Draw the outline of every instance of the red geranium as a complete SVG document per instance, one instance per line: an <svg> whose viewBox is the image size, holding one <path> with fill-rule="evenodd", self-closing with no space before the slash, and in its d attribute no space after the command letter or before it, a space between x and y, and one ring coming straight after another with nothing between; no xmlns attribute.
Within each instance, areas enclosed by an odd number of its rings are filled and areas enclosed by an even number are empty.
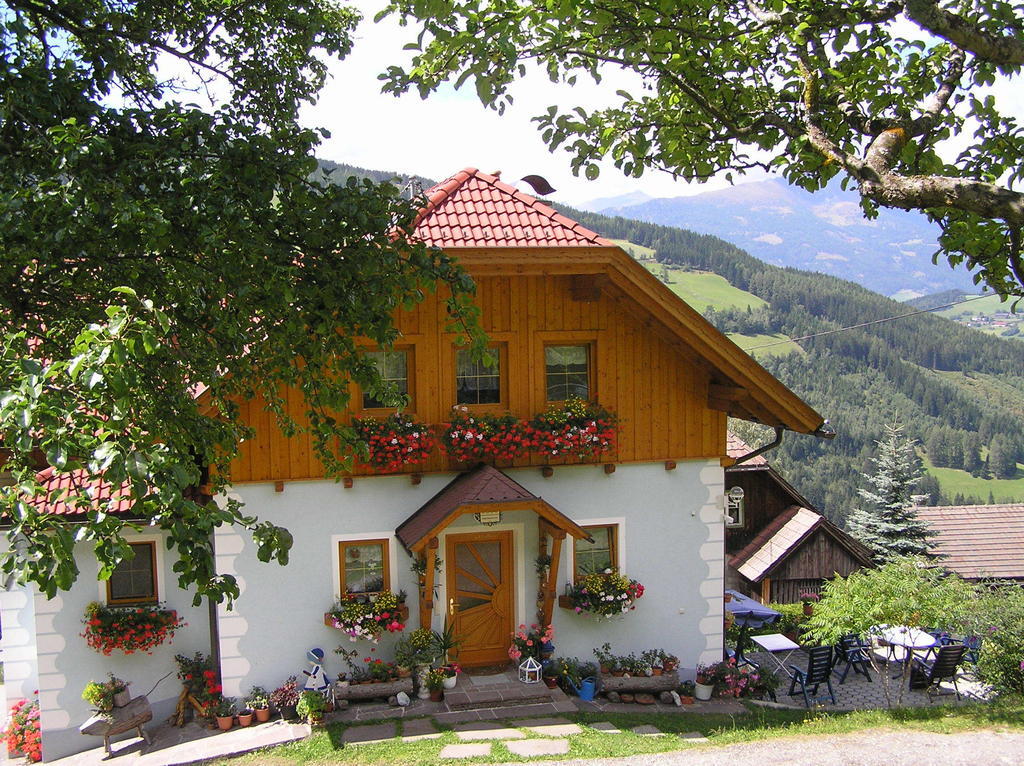
<svg viewBox="0 0 1024 766"><path fill-rule="evenodd" d="M158 606L132 607L109 607L93 601L87 608L84 623L86 628L82 635L90 647L109 656L115 648L127 654L143 651L151 654L154 648L172 639L176 631L187 624L175 612Z"/></svg>

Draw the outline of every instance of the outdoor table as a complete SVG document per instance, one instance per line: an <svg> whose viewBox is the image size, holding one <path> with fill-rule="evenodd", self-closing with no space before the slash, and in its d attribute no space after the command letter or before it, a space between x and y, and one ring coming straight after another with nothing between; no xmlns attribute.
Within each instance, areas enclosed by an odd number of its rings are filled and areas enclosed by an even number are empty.
<svg viewBox="0 0 1024 766"><path fill-rule="evenodd" d="M787 669L786 664L793 652L800 648L799 645L782 634L767 634L763 635L752 636L752 640L768 653L778 665L781 671L791 678L793 674ZM785 656L780 660L776 655L776 653L786 652Z"/></svg>
<svg viewBox="0 0 1024 766"><path fill-rule="evenodd" d="M902 660L903 665L909 664L915 650L929 649L935 646L938 642L935 637L920 629L904 626L880 626L876 634L881 642L890 647L890 656L895 658L895 654L892 650L896 647L904 648L904 656ZM896 674L893 678L898 678L903 674Z"/></svg>

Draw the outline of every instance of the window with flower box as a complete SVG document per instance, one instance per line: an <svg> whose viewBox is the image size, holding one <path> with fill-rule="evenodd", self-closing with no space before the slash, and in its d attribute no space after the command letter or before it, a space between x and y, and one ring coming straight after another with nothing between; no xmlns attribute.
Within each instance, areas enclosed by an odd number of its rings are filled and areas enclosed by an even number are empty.
<svg viewBox="0 0 1024 766"><path fill-rule="evenodd" d="M390 590L390 573L388 540L384 539L362 540L339 541L339 550L340 594L362 595L374 594Z"/></svg>
<svg viewBox="0 0 1024 766"><path fill-rule="evenodd" d="M129 543L134 555L117 566L107 581L107 604L137 604L154 603L158 601L157 565L156 542L151 541Z"/></svg>
<svg viewBox="0 0 1024 766"><path fill-rule="evenodd" d="M467 405L485 405L502 404L507 387L504 380L506 366L505 362L506 350L504 345L490 347L488 351L489 360L475 359L469 349L457 349L455 357L455 392L456 404Z"/></svg>
<svg viewBox="0 0 1024 766"><path fill-rule="evenodd" d="M618 524L606 524L581 527L591 536L592 541L576 539L574 543L573 556L573 570L574 580L589 574L602 573L608 569L616 570L619 566L618 549Z"/></svg>
<svg viewBox="0 0 1024 766"><path fill-rule="evenodd" d="M414 409L413 393L412 386L413 354L412 349L403 348L393 350L365 352L366 357L374 362L383 381L402 394L406 396L408 409ZM390 409L387 404L369 391L363 390L361 400L363 409Z"/></svg>
<svg viewBox="0 0 1024 766"><path fill-rule="evenodd" d="M590 344L555 345L545 345L545 369L546 399L550 402L564 401L572 397L589 400L593 389L591 381L592 357L592 349Z"/></svg>

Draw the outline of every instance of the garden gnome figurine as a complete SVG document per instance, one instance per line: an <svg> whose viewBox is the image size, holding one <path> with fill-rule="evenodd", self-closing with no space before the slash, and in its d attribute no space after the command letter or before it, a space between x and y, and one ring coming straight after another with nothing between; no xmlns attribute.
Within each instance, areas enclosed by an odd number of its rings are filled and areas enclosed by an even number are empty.
<svg viewBox="0 0 1024 766"><path fill-rule="evenodd" d="M303 672L307 677L304 687L305 690L314 691L322 693L328 688L329 684L323 669L324 651L320 648L313 648L307 652L307 658L312 668L311 670L304 670Z"/></svg>

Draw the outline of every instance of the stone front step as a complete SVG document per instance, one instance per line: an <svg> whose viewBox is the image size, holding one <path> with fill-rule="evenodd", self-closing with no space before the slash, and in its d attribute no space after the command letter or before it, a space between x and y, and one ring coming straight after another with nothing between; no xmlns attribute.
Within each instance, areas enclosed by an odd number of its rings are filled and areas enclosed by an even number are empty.
<svg viewBox="0 0 1024 766"><path fill-rule="evenodd" d="M476 689L469 691L452 690L445 693L445 701L449 710L456 711L476 709L486 709L503 708L553 702L552 696L547 688L542 686L538 689L531 685L519 685L517 686L503 686L499 688Z"/></svg>

